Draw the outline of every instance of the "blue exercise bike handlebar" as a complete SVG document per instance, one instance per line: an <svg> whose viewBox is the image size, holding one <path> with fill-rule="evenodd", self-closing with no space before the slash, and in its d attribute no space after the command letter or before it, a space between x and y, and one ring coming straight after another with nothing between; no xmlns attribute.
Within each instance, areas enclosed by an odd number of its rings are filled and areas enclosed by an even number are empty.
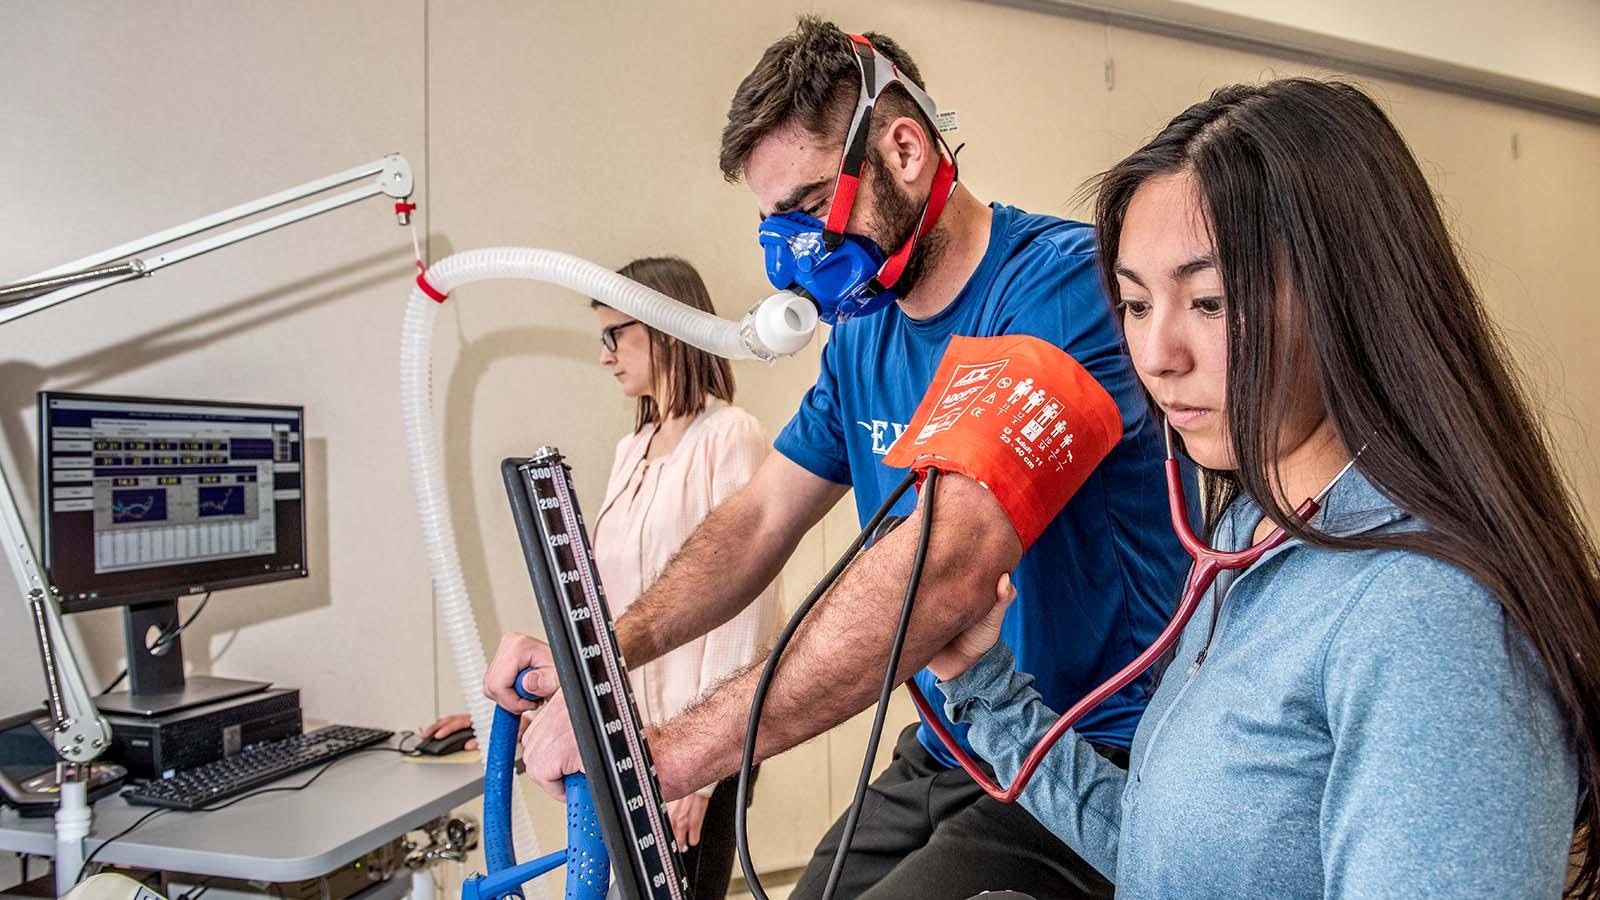
<svg viewBox="0 0 1600 900"><path fill-rule="evenodd" d="M489 744L484 787L484 846L489 875L469 877L462 885L462 900L498 900L509 897L522 897L521 885L562 865L566 864L566 900L605 900L610 878L610 865L594 803L585 775L572 774L565 777L568 830L568 847L526 863L516 864L510 817L520 714L496 707ZM530 668L520 671L513 686L519 696L532 702L542 699L523 688L523 678L534 670Z"/></svg>

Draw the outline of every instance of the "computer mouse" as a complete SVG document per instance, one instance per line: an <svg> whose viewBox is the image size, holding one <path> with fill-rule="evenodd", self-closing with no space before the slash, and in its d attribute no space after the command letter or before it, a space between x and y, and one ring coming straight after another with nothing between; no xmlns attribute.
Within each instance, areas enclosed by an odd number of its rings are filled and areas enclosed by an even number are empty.
<svg viewBox="0 0 1600 900"><path fill-rule="evenodd" d="M471 728L467 728L452 733L446 736L430 739L422 742L417 745L413 752L421 755L436 756L448 755L462 750L467 742L476 736Z"/></svg>

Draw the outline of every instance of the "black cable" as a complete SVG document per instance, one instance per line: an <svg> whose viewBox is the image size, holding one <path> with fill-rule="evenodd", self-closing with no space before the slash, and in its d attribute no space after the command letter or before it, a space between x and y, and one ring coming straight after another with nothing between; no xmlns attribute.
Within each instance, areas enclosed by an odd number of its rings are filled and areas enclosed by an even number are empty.
<svg viewBox="0 0 1600 900"><path fill-rule="evenodd" d="M157 815L173 811L166 808L157 808L149 811L120 832L104 841L85 857L74 879L74 885L82 881L88 868L97 855L109 845L126 836L147 821Z"/></svg>
<svg viewBox="0 0 1600 900"><path fill-rule="evenodd" d="M900 617L892 644L874 719L859 774L855 793L847 815L821 900L832 900L838 885L864 802L892 693L900 682L896 677L926 559L930 539L936 483L940 474L939 469L929 468L922 497L921 529L905 593Z"/></svg>
<svg viewBox="0 0 1600 900"><path fill-rule="evenodd" d="M761 884L750 855L747 824L747 808L750 802L751 779L760 718L772 680L782 656L794 634L807 615L853 560L893 506L916 480L916 473L909 473L889 495L850 545L797 609L770 650L753 696L740 767L735 815L736 846L740 864L747 886L755 900L769 900Z"/></svg>
<svg viewBox="0 0 1600 900"><path fill-rule="evenodd" d="M210 599L212 592L208 591L203 597L198 607L179 625L170 631L163 631L149 649L153 653L157 652L164 648L179 637L199 616L204 610ZM102 695L109 693L119 685L127 676L129 670L125 667L119 673L101 692Z"/></svg>
<svg viewBox="0 0 1600 900"><path fill-rule="evenodd" d="M196 884L191 886L183 893L178 896L175 900L197 900L207 892L215 879L215 876L205 878Z"/></svg>
<svg viewBox="0 0 1600 900"><path fill-rule="evenodd" d="M100 692L102 696L111 692L128 676L128 670L125 666L110 683Z"/></svg>

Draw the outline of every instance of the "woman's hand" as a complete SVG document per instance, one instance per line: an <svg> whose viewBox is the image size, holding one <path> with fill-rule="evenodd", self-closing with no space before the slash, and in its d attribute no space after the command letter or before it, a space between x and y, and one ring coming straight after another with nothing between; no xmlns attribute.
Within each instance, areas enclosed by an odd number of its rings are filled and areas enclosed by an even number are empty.
<svg viewBox="0 0 1600 900"><path fill-rule="evenodd" d="M419 740L424 741L436 738L441 738L473 726L468 714L460 713L452 715L446 716L418 731L417 736ZM467 742L464 749L471 750L478 749L479 743L475 736Z"/></svg>
<svg viewBox="0 0 1600 900"><path fill-rule="evenodd" d="M682 798L667 803L668 816L679 848L684 850L697 845L700 841L709 798L698 793L692 793Z"/></svg>
<svg viewBox="0 0 1600 900"><path fill-rule="evenodd" d="M928 667L941 681L948 681L964 673L998 642L1005 613L1017 593L1007 572L1001 576L997 585L997 598L994 607L978 622L959 634L930 660Z"/></svg>

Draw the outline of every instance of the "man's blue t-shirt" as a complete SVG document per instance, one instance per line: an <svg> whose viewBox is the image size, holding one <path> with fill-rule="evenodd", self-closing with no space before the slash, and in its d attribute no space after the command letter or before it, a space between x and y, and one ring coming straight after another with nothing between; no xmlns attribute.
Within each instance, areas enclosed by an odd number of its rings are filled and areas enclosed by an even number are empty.
<svg viewBox="0 0 1600 900"><path fill-rule="evenodd" d="M866 521L906 472L884 465L881 458L912 419L952 336L1032 335L1055 344L1081 363L1116 400L1123 417L1124 437L1023 557L1012 577L1018 593L1001 631L1021 670L1034 676L1046 703L1061 712L1123 666L1154 640L1171 615L1189 561L1170 526L1162 463L1164 451L1101 284L1092 227L995 204L988 251L956 299L936 316L918 322L896 308L846 322L834 329L823 351L820 376L774 444L779 452L821 478L853 487L860 520ZM1153 684L1148 672L1086 716L1075 729L1087 740L1127 748ZM934 756L952 767L955 761L925 724L918 737ZM924 669L916 679L943 718L935 677ZM916 500L909 491L896 506L896 514L910 513ZM965 729L946 725L965 743Z"/></svg>

